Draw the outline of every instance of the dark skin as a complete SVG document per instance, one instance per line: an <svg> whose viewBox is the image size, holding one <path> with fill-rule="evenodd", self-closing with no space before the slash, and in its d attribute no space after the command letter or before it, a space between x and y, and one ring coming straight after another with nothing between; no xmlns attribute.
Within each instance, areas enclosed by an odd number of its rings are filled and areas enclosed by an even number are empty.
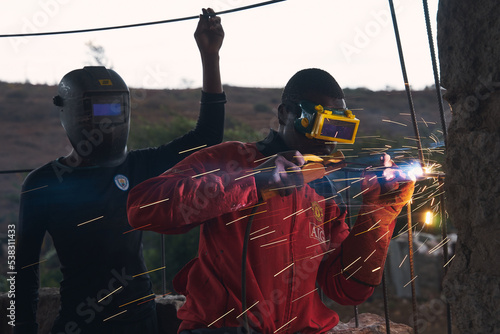
<svg viewBox="0 0 500 334"><path fill-rule="evenodd" d="M261 191L268 189L278 189L280 196L285 196L289 195L293 192L293 188L302 186L304 182L302 174L298 172L305 163L303 154L328 155L334 151L336 146L335 143L314 139L310 139L295 129L294 122L297 117L297 109L292 105L281 104L278 109L279 126L278 131L279 136L291 151L283 152L278 153L256 168L260 172L255 175L256 186ZM304 94L304 99L326 107L335 108L345 108L345 103L344 99L338 99L323 95L312 93Z"/></svg>

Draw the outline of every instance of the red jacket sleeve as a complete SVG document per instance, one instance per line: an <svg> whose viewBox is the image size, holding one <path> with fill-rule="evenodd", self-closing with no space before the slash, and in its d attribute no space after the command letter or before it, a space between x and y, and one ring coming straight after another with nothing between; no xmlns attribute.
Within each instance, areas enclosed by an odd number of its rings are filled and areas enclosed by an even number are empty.
<svg viewBox="0 0 500 334"><path fill-rule="evenodd" d="M252 170L230 159L232 154L241 154L241 148L243 144L236 145L228 143L224 143L194 153L161 175L145 181L133 188L128 195L127 212L130 225L135 228L143 230L150 230L166 234L184 233L190 229L208 220L239 210L243 207L257 203L258 199L254 178L250 176Z"/></svg>

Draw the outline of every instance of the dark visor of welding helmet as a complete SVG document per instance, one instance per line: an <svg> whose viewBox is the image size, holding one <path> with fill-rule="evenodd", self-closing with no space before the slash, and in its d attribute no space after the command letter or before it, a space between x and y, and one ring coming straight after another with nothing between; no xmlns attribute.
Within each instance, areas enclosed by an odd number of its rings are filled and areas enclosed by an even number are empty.
<svg viewBox="0 0 500 334"><path fill-rule="evenodd" d="M313 138L328 141L344 143L354 143L359 124L359 120L355 118L350 109L336 109L330 108L326 109L322 106L308 101L302 101L296 105L301 108L301 114L299 118L295 120L294 125L296 130L304 134L309 138Z"/></svg>
<svg viewBox="0 0 500 334"><path fill-rule="evenodd" d="M108 92L105 93L89 92L84 94L83 101L83 106L86 113L91 116L93 124L98 124L104 121L116 125L126 122L128 117L127 113L128 107L128 94L118 92L113 94Z"/></svg>

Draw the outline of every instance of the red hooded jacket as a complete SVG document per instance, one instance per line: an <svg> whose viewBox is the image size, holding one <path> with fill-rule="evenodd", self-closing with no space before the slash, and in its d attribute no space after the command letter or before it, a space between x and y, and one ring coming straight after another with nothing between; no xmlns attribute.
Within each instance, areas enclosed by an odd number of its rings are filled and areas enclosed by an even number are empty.
<svg viewBox="0 0 500 334"><path fill-rule="evenodd" d="M326 178L296 189L291 195L283 197L277 196L260 203L252 169L267 159L255 145L236 142L227 142L194 153L163 174L140 184L130 192L128 204L129 221L133 227L168 234L182 233L201 224L198 256L183 268L173 281L175 289L186 296L186 302L177 315L182 321L179 331L200 328L237 327L242 326L241 276L242 254L245 232L249 219L253 219L249 238L246 268L246 299L250 324L257 331L263 333L323 333L334 327L339 319L337 314L323 304L318 293L318 287L330 298L341 304L360 304L372 294L374 288L349 279L341 273L341 244L350 232L344 220L346 212L335 203L335 194L331 192L331 185ZM330 189L330 195L325 195L319 189Z"/></svg>

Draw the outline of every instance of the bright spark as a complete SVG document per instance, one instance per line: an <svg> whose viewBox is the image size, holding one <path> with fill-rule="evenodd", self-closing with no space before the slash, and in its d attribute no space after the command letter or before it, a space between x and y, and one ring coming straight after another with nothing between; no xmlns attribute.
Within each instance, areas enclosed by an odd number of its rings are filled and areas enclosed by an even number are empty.
<svg viewBox="0 0 500 334"><path fill-rule="evenodd" d="M81 226L88 223L98 220L103 218L105 216L102 216L95 218L85 222L79 224L76 226Z"/></svg>
<svg viewBox="0 0 500 334"><path fill-rule="evenodd" d="M408 283L403 286L404 287L408 286L408 285L418 277L418 275L417 275L412 279L411 279Z"/></svg>
<svg viewBox="0 0 500 334"><path fill-rule="evenodd" d="M169 198L165 198L167 199L164 199L151 203L144 205L139 207L139 209L143 209L143 208L151 206L157 204L164 202L169 200Z"/></svg>
<svg viewBox="0 0 500 334"><path fill-rule="evenodd" d="M456 254L452 256L443 266L443 268L447 266L454 258Z"/></svg>
<svg viewBox="0 0 500 334"><path fill-rule="evenodd" d="M408 256L409 255L405 255L405 256L399 266L400 269L401 267L405 261Z"/></svg>
<svg viewBox="0 0 500 334"><path fill-rule="evenodd" d="M192 148L182 151L179 152L179 154L185 153L191 151L199 149L208 146L206 145L207 144L196 147Z"/></svg>
<svg viewBox="0 0 500 334"><path fill-rule="evenodd" d="M100 303L100 302L108 297L117 291L123 288L123 286L120 286L120 287L116 289L112 292L107 295L99 300L98 303Z"/></svg>
<svg viewBox="0 0 500 334"><path fill-rule="evenodd" d="M110 319L120 315L128 311L126 310L123 311L118 313L103 320L103 322L104 322Z"/></svg>
<svg viewBox="0 0 500 334"><path fill-rule="evenodd" d="M350 264L343 269L344 272L346 270L350 267L356 262L362 258L360 257L359 257Z"/></svg>
<svg viewBox="0 0 500 334"><path fill-rule="evenodd" d="M129 302L121 305L118 307L122 307L128 305L137 301L143 299L147 298L151 296L154 296L154 294L150 294L150 295L145 296Z"/></svg>
<svg viewBox="0 0 500 334"><path fill-rule="evenodd" d="M217 319L207 326L208 327L212 326L215 323L219 320L226 316L233 311L234 311L234 308L231 309L231 310L227 312L223 315Z"/></svg>
<svg viewBox="0 0 500 334"><path fill-rule="evenodd" d="M433 220L432 212L431 211L427 211L425 214L425 224L427 225L431 225Z"/></svg>
<svg viewBox="0 0 500 334"><path fill-rule="evenodd" d="M216 172L220 170L220 168L210 171L198 174L191 177L192 178L194 178L205 175Z"/></svg>
<svg viewBox="0 0 500 334"><path fill-rule="evenodd" d="M376 251L376 249L369 255L368 256L364 261L365 263Z"/></svg>
<svg viewBox="0 0 500 334"><path fill-rule="evenodd" d="M267 210L265 210L263 211L257 212L253 214L243 216L234 220L230 222L226 223L226 226L234 223L245 218L259 214L267 212Z"/></svg>
<svg viewBox="0 0 500 334"><path fill-rule="evenodd" d="M260 229L256 231L250 233L250 235L252 235L256 233L260 232L270 227L271 226L267 226L265 227Z"/></svg>
<svg viewBox="0 0 500 334"><path fill-rule="evenodd" d="M132 229L128 231L123 232L123 234L126 234L134 231L139 230L148 226L153 225L151 224L146 224L148 225L144 225L137 228Z"/></svg>
<svg viewBox="0 0 500 334"><path fill-rule="evenodd" d="M148 271L138 274L137 274L131 277L135 277L139 276L152 272L163 269L166 267L164 266L162 267Z"/></svg>
<svg viewBox="0 0 500 334"><path fill-rule="evenodd" d="M387 232L378 239L375 241L377 242L383 238L384 236L388 234L390 230L387 231Z"/></svg>
<svg viewBox="0 0 500 334"><path fill-rule="evenodd" d="M334 247L333 249L331 249L327 251L316 255L311 257L310 259L313 259L317 257L323 256L328 253L332 252L336 250Z"/></svg>
<svg viewBox="0 0 500 334"><path fill-rule="evenodd" d="M32 189L21 192L21 194L24 194L29 192L34 191L48 187L48 185L44 185L46 186L43 186Z"/></svg>
<svg viewBox="0 0 500 334"><path fill-rule="evenodd" d="M43 262L47 261L47 259L43 259L45 260L42 260L38 262L33 263L25 266L21 267L21 269L25 269L25 268L39 264Z"/></svg>
<svg viewBox="0 0 500 334"><path fill-rule="evenodd" d="M249 307L245 310L239 315L235 318L238 318L240 317L247 312L253 307L260 302L258 301L256 301L253 305Z"/></svg>
<svg viewBox="0 0 500 334"><path fill-rule="evenodd" d="M319 289L317 288L315 288L315 289L305 294L300 297L299 297L294 300L292 300L292 303L312 293L313 293Z"/></svg>
<svg viewBox="0 0 500 334"><path fill-rule="evenodd" d="M381 267L378 267L372 270L372 272L373 272L377 271L381 269Z"/></svg>
<svg viewBox="0 0 500 334"><path fill-rule="evenodd" d="M251 240L258 239L258 238L271 234L277 232L275 230L268 232L251 238L249 239Z"/></svg>
<svg viewBox="0 0 500 334"><path fill-rule="evenodd" d="M434 247L430 250L429 249L428 254L430 254L434 252L445 245L446 244L451 240L448 236L447 238L444 239Z"/></svg>
<svg viewBox="0 0 500 334"><path fill-rule="evenodd" d="M256 163L262 161L267 160L273 157L277 156L277 154L275 154L273 155L259 159L255 160L254 163Z"/></svg>
<svg viewBox="0 0 500 334"><path fill-rule="evenodd" d="M252 176L261 172L262 171L257 171L252 173L233 179L236 181L247 177Z"/></svg>
<svg viewBox="0 0 500 334"><path fill-rule="evenodd" d="M276 333L282 329L293 321L297 318L297 316L295 317L289 321L279 328L274 331L273 333Z"/></svg>
<svg viewBox="0 0 500 334"><path fill-rule="evenodd" d="M363 267L361 265L359 268L346 278L347 281L349 278L350 278Z"/></svg>
<svg viewBox="0 0 500 334"><path fill-rule="evenodd" d="M292 263L286 267L274 275L275 278L277 276L289 268L295 264L293 263Z"/></svg>
<svg viewBox="0 0 500 334"><path fill-rule="evenodd" d="M266 244L260 246L260 247L264 247L279 243L289 240L287 239L284 239L280 240Z"/></svg>

